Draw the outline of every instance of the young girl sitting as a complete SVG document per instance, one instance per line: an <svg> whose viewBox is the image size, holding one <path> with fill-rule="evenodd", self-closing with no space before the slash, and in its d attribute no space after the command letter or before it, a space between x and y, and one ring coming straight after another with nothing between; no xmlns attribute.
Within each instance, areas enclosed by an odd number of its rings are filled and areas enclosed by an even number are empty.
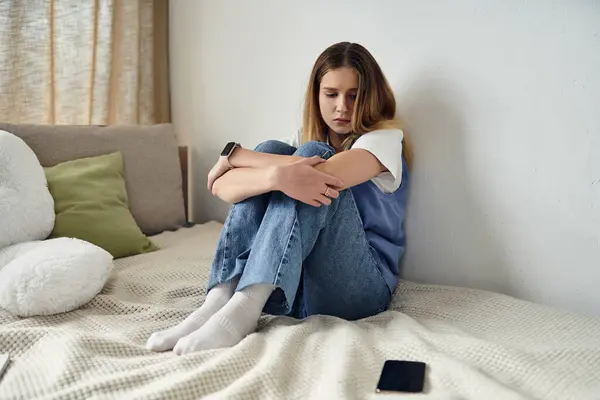
<svg viewBox="0 0 600 400"><path fill-rule="evenodd" d="M396 105L393 93L378 64L369 52L359 44L343 42L328 47L316 60L307 90L301 136L290 143L269 140L250 151L235 143L228 143L208 177L208 189L219 198L233 204L224 225L216 251L204 304L179 324L167 330L152 334L147 343L149 349L159 351L173 349L176 354L233 346L255 331L262 312L301 318L317 314L330 315L350 320L365 318L386 310L399 276L398 264L405 248L404 218L408 192L410 155L396 117Z"/></svg>

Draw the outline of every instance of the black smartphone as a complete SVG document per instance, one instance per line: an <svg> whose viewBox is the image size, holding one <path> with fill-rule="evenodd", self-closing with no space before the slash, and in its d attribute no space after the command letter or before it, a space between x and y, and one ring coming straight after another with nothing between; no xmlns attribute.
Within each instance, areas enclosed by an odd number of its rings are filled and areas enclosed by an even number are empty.
<svg viewBox="0 0 600 400"><path fill-rule="evenodd" d="M377 387L377 392L401 392L418 393L423 391L425 376L426 363L421 362L393 360L387 360L384 364Z"/></svg>

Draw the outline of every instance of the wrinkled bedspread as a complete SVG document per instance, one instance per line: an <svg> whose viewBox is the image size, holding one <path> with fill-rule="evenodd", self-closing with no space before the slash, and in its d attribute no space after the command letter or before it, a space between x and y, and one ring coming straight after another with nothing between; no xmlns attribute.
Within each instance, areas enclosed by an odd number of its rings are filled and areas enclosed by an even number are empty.
<svg viewBox="0 0 600 400"><path fill-rule="evenodd" d="M259 332L249 336L234 348L177 356L170 352L154 353L143 348L150 333L176 324L202 303L210 264L221 227L217 222L161 234L153 239L163 250L120 260L104 290L91 302L76 311L54 316L19 319L0 310L0 352L9 352L13 361L0 383L0 399L195 399L199 398L256 399L358 399L381 398L374 391L385 359L421 360L428 364L424 399L510 399L577 400L600 399L600 319L578 315L484 291L401 282L397 290L390 311L362 321L348 322L332 317L313 317L300 321L284 317L262 317Z"/></svg>

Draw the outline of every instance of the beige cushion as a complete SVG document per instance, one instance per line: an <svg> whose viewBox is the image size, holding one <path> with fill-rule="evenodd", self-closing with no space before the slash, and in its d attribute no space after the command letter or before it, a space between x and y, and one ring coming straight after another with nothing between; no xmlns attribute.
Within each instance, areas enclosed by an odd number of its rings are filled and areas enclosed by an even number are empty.
<svg viewBox="0 0 600 400"><path fill-rule="evenodd" d="M95 126L43 125L16 125L0 123L0 128L21 137L33 150L44 167L50 167L63 162L81 158L101 155L119 151L123 154L125 178L131 213L144 234L150 235L180 227L185 223L185 216L181 173L178 155L178 144L171 124L149 125Z"/></svg>

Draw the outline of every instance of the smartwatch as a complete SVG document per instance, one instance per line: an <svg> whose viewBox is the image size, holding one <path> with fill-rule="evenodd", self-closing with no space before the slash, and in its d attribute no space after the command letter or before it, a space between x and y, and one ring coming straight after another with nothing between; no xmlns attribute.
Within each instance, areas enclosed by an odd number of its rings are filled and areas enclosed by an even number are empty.
<svg viewBox="0 0 600 400"><path fill-rule="evenodd" d="M237 147L241 147L242 146L238 143L234 142L228 142L223 149L220 155L220 156L224 158L229 162L230 168L234 168L229 161L230 156Z"/></svg>

